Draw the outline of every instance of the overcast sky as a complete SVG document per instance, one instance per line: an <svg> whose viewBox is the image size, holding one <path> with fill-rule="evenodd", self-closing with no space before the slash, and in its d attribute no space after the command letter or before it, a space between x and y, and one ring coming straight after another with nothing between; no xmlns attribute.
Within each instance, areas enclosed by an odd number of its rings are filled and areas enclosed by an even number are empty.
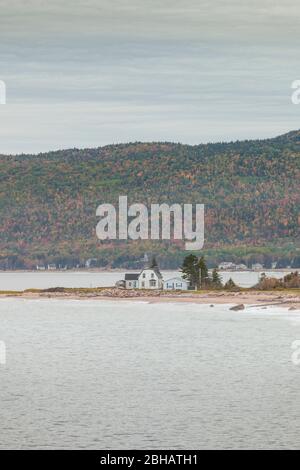
<svg viewBox="0 0 300 470"><path fill-rule="evenodd" d="M300 127L300 107L291 103L291 83L300 77L300 0L63 0L0 0L0 79L5 81L7 88L7 105L0 105L0 153L36 152L73 147L93 147L111 143L135 141L169 141L193 143L274 136Z"/></svg>

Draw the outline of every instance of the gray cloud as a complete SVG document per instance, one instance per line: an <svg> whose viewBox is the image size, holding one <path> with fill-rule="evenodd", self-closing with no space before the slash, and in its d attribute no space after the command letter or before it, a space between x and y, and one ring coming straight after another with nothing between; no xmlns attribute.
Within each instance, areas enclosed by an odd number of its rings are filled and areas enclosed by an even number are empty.
<svg viewBox="0 0 300 470"><path fill-rule="evenodd" d="M300 77L298 54L300 9L297 0L281 1L205 1L107 0L41 1L1 0L0 37L0 78L6 81L8 93L8 104L0 107L0 152L38 151L69 147L96 146L113 142L144 140L168 140L195 143L211 141L270 136L298 127L300 108L291 104L289 87L292 81Z"/></svg>

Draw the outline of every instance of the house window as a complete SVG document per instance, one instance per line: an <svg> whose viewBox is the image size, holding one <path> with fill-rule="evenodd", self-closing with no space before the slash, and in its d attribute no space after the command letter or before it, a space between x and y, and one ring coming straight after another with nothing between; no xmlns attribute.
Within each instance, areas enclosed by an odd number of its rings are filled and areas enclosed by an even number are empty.
<svg viewBox="0 0 300 470"><path fill-rule="evenodd" d="M145 285L145 282L142 282L142 286L144 289Z"/></svg>
<svg viewBox="0 0 300 470"><path fill-rule="evenodd" d="M145 278L146 276L146 274L144 272L142 277Z"/></svg>
<svg viewBox="0 0 300 470"><path fill-rule="evenodd" d="M150 280L150 285L151 287L155 287L156 285L156 280Z"/></svg>
<svg viewBox="0 0 300 470"><path fill-rule="evenodd" d="M154 273L151 273L151 278L154 278Z"/></svg>
<svg viewBox="0 0 300 470"><path fill-rule="evenodd" d="M130 281L129 283L129 287L131 287L132 283Z"/></svg>

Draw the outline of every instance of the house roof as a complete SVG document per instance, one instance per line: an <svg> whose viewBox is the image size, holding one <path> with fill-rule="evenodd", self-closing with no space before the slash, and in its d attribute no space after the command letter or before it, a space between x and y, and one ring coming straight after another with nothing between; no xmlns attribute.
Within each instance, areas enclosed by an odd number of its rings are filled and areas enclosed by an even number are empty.
<svg viewBox="0 0 300 470"><path fill-rule="evenodd" d="M125 276L125 281L128 280L138 280L139 274L135 273L126 273Z"/></svg>
<svg viewBox="0 0 300 470"><path fill-rule="evenodd" d="M157 268L153 268L154 272L156 273L158 277L162 279L163 277L158 267Z"/></svg>
<svg viewBox="0 0 300 470"><path fill-rule="evenodd" d="M139 276L145 271L152 271L156 274L158 278L162 279L163 277L158 267L151 268L147 267L149 268L145 268L140 272Z"/></svg>
<svg viewBox="0 0 300 470"><path fill-rule="evenodd" d="M165 281L165 283L171 282L173 281L180 282L189 283L189 281L180 277L172 277L174 278L170 278Z"/></svg>

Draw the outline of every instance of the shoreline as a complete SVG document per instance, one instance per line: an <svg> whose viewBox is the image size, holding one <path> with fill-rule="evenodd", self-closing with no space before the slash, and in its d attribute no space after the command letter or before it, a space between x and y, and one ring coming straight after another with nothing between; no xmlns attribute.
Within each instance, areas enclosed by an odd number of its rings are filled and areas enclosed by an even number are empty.
<svg viewBox="0 0 300 470"><path fill-rule="evenodd" d="M9 269L5 270L0 268L0 273L36 273L40 274L53 273L95 273L93 274L101 273L99 274L108 273L114 273L135 272L140 270L140 268L83 268L61 269L57 268L52 270L44 269L46 270L28 269ZM248 273L281 272L286 273L292 272L299 271L299 268L265 268L256 270L250 269L240 269L242 270L228 269L225 270L221 269L217 271L220 273L239 273L244 272ZM179 272L179 270L174 268L164 268L160 270L163 272ZM212 271L211 267L208 271Z"/></svg>
<svg viewBox="0 0 300 470"><path fill-rule="evenodd" d="M300 311L300 293L298 289L294 292L288 291L240 291L236 292L220 291L209 291L190 293L180 291L176 292L154 291L143 291L123 290L112 288L90 289L78 289L63 289L62 291L36 290L33 289L21 292L7 291L0 292L0 298L13 298L33 300L36 299L81 300L140 301L144 301L148 303L185 303L206 304L210 305L219 304L248 305L261 307L272 306L277 306Z"/></svg>

